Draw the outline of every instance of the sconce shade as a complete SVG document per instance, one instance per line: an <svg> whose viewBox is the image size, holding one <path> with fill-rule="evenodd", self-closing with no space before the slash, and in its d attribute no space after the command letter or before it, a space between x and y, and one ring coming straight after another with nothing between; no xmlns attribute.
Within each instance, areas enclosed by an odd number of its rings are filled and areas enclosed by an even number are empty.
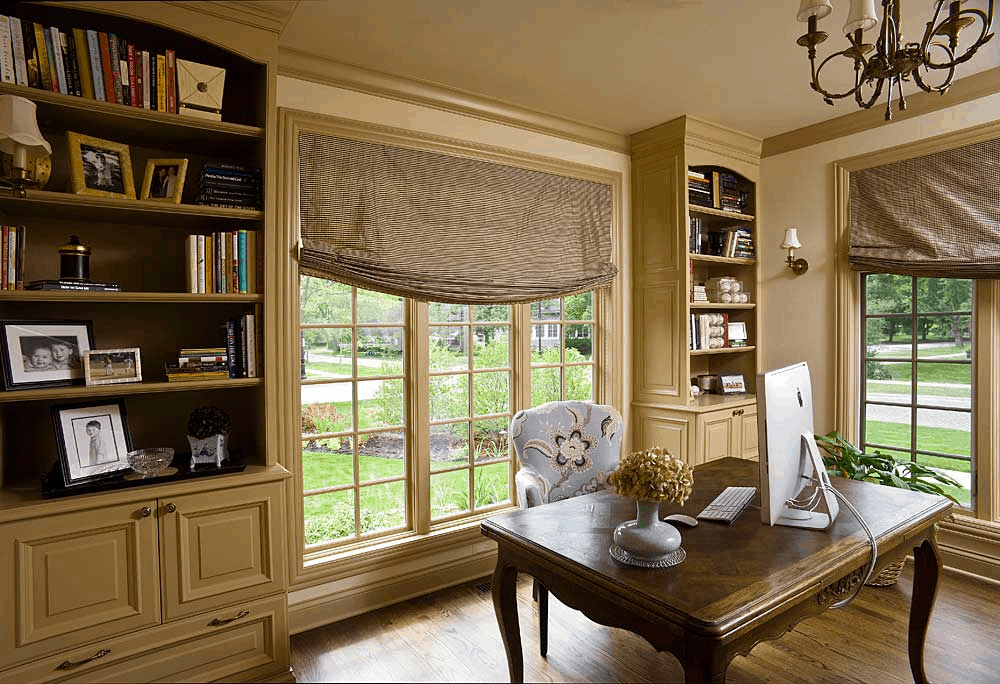
<svg viewBox="0 0 1000 684"><path fill-rule="evenodd" d="M848 19L843 28L844 34L850 34L859 29L866 31L874 27L878 22L875 7L875 0L851 0L850 9Z"/></svg>
<svg viewBox="0 0 1000 684"><path fill-rule="evenodd" d="M5 94L0 96L0 151L13 155L19 147L26 148L27 153L32 156L51 153L51 146L42 136L37 124L35 103L23 97Z"/></svg>
<svg viewBox="0 0 1000 684"><path fill-rule="evenodd" d="M801 0L799 9L797 15L797 20L801 22L807 22L810 16L815 16L818 20L828 15L832 10L831 0Z"/></svg>
<svg viewBox="0 0 1000 684"><path fill-rule="evenodd" d="M784 240L780 246L781 249L796 249L802 247L797 237L797 228L788 228L785 232Z"/></svg>

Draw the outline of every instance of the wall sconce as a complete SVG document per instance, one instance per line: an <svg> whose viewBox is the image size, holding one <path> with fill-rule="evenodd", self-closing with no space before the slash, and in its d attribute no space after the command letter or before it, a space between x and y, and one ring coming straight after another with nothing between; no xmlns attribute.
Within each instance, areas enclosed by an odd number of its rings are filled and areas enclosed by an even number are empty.
<svg viewBox="0 0 1000 684"><path fill-rule="evenodd" d="M0 178L0 185L11 190L18 197L26 197L26 188L38 184L36 180L30 177L28 169L30 159L51 153L51 146L42 136L37 124L35 103L23 97L12 95L0 95L0 151L13 156L11 173Z"/></svg>
<svg viewBox="0 0 1000 684"><path fill-rule="evenodd" d="M795 275L803 275L808 269L808 263L804 258L795 259L794 254L794 250L802 246L797 237L797 228L788 228L785 232L784 240L780 247L788 250L788 254L786 262L789 268L791 268Z"/></svg>

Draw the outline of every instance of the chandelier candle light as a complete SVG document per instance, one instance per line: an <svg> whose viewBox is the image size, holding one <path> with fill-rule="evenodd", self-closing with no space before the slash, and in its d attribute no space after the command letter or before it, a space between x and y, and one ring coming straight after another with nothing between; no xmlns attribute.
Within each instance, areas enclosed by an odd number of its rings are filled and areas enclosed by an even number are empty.
<svg viewBox="0 0 1000 684"><path fill-rule="evenodd" d="M865 43L863 33L879 25L874 0L851 0L849 15L843 30L849 46L816 64L816 46L826 40L828 34L817 29L818 21L832 12L831 0L801 0L797 20L808 23L807 33L799 38L797 44L807 48L812 72L811 87L823 96L825 102L833 106L833 99L853 96L860 107L867 109L874 105L888 81L885 120L891 120L892 89L897 89L900 111L907 109L901 85L910 78L924 91L945 93L951 86L958 65L971 59L978 49L990 41L994 35L990 31L994 15L994 0L988 0L987 10L962 8L963 0L932 0L933 14L919 43L904 43L900 21L902 0L882 0L883 15L875 45ZM833 93L820 86L820 72L832 59L842 56L852 61L855 72L854 87L842 93ZM937 85L927 84L920 72L922 68L927 74L932 70L943 71L943 80ZM974 42L959 46L959 32L974 25Z"/></svg>

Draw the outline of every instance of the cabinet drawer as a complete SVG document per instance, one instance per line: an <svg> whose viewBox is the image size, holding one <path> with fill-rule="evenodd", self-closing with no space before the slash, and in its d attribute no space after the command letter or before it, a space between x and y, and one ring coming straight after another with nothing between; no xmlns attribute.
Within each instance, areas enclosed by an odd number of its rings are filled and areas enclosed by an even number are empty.
<svg viewBox="0 0 1000 684"><path fill-rule="evenodd" d="M243 604L99 642L0 673L0 684L19 682L75 682L248 681L288 675L289 661L285 596L278 596ZM212 626L213 620L224 621Z"/></svg>
<svg viewBox="0 0 1000 684"><path fill-rule="evenodd" d="M31 519L0 526L0 582L4 620L0 642L0 667L93 642L100 638L160 624L159 577L157 562L157 532L153 500Z"/></svg>

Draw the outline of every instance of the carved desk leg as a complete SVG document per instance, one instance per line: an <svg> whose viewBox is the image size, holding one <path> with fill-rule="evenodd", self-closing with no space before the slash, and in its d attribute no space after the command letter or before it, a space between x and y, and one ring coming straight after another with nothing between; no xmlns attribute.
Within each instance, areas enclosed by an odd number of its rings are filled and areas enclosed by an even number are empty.
<svg viewBox="0 0 1000 684"><path fill-rule="evenodd" d="M924 668L924 647L931 613L936 594L942 564L932 537L923 541L919 546L914 548L914 572L908 632L908 651L912 676L917 684L929 684Z"/></svg>
<svg viewBox="0 0 1000 684"><path fill-rule="evenodd" d="M517 568L506 561L501 545L498 554L497 564L492 579L492 595L496 615L507 656L511 684L524 682L523 658L518 619L516 589Z"/></svg>

